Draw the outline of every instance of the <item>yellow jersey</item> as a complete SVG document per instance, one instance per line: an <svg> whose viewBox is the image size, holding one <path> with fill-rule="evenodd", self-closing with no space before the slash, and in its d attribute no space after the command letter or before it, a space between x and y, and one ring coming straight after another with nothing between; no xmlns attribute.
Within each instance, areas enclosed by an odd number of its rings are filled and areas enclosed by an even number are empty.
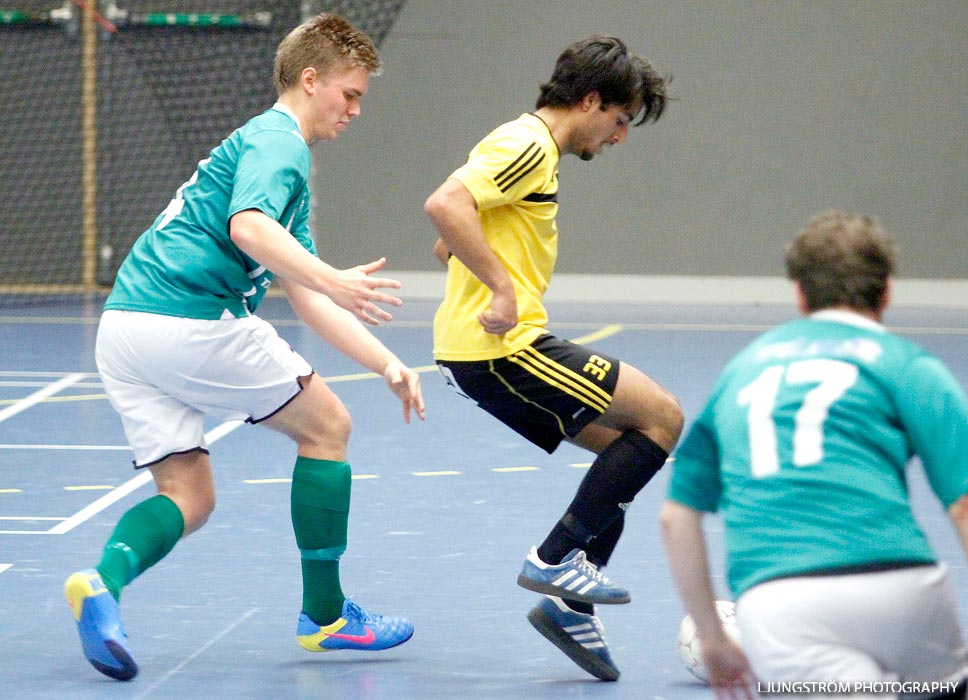
<svg viewBox="0 0 968 700"><path fill-rule="evenodd" d="M546 332L548 318L542 300L554 270L557 256L557 230L556 226L559 150L546 124L535 115L527 113L496 128L473 148L466 163L451 175L462 183L475 199L486 241L510 274L517 297L518 324L504 335L486 334L477 317L488 308L492 293L455 255L449 259L445 296L434 317L434 357L441 360L462 361L488 360L509 355L522 349Z"/></svg>

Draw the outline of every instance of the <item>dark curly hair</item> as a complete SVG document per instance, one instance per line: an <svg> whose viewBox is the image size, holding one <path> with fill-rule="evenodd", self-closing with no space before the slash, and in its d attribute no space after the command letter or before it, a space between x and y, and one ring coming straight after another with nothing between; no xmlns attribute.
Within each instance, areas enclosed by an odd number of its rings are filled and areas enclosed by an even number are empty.
<svg viewBox="0 0 968 700"><path fill-rule="evenodd" d="M597 92L601 100L603 109L615 104L628 107L638 119L635 126L651 121L657 121L663 113L668 99L666 90L669 79L660 76L647 59L630 53L623 41L614 37L595 35L571 45L559 56L551 79L540 86L541 92L535 107L570 107L576 105L590 92Z"/></svg>

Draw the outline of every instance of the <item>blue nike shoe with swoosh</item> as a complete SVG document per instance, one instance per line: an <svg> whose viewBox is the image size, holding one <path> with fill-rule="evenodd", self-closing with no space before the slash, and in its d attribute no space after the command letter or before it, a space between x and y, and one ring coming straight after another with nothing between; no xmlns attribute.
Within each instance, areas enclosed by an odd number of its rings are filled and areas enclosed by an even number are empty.
<svg viewBox="0 0 968 700"><path fill-rule="evenodd" d="M97 571L91 569L73 573L65 582L65 595L75 617L84 655L99 672L118 680L130 680L138 673L138 667L127 646L127 637L122 626L118 603L106 587Z"/></svg>
<svg viewBox="0 0 968 700"><path fill-rule="evenodd" d="M374 651L388 649L399 645L409 640L413 634L413 625L408 619L401 617L387 617L369 613L350 600L344 600L342 614L335 622L322 626L313 621L304 611L300 613L297 628L297 641L304 649L317 652L339 650L351 650Z"/></svg>

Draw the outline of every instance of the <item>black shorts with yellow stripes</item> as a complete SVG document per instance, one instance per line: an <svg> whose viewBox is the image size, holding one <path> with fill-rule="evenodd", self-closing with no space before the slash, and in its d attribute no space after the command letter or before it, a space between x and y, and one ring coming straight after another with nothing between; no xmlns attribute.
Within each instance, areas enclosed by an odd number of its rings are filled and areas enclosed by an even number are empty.
<svg viewBox="0 0 968 700"><path fill-rule="evenodd" d="M509 356L484 361L460 361L438 360L437 365L449 385L530 441L551 454L565 437L573 437L608 409L618 378L620 361L609 356L594 352L583 346L545 334L528 347Z"/></svg>

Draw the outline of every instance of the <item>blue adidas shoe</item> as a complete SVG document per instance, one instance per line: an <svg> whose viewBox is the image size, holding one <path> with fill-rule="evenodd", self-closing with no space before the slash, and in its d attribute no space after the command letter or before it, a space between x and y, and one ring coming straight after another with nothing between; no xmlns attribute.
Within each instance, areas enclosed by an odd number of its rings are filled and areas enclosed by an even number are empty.
<svg viewBox="0 0 968 700"><path fill-rule="evenodd" d="M324 626L317 624L304 612L300 614L297 627L297 640L302 647L310 651L355 650L373 651L382 650L397 646L409 640L413 634L413 625L408 619L400 617L387 617L368 613L350 600L345 600L342 609L342 616L332 623Z"/></svg>
<svg viewBox="0 0 968 700"><path fill-rule="evenodd" d="M604 629L597 616L577 612L569 608L562 599L555 597L545 597L540 604L529 612L528 619L534 628L584 670L599 679L606 681L617 681L621 672L612 661L604 635Z"/></svg>
<svg viewBox="0 0 968 700"><path fill-rule="evenodd" d="M552 596L594 604L620 604L629 603L631 599L628 590L614 584L598 570L597 566L587 561L585 551L574 549L564 561L557 565L551 565L543 562L538 556L536 547L532 547L525 561L517 580L518 585L530 590Z"/></svg>
<svg viewBox="0 0 968 700"><path fill-rule="evenodd" d="M138 668L126 644L127 636L123 630L118 603L105 586L99 574L93 569L73 573L65 582L64 592L76 620L84 654L91 664L101 673L118 680L130 680L136 676Z"/></svg>

